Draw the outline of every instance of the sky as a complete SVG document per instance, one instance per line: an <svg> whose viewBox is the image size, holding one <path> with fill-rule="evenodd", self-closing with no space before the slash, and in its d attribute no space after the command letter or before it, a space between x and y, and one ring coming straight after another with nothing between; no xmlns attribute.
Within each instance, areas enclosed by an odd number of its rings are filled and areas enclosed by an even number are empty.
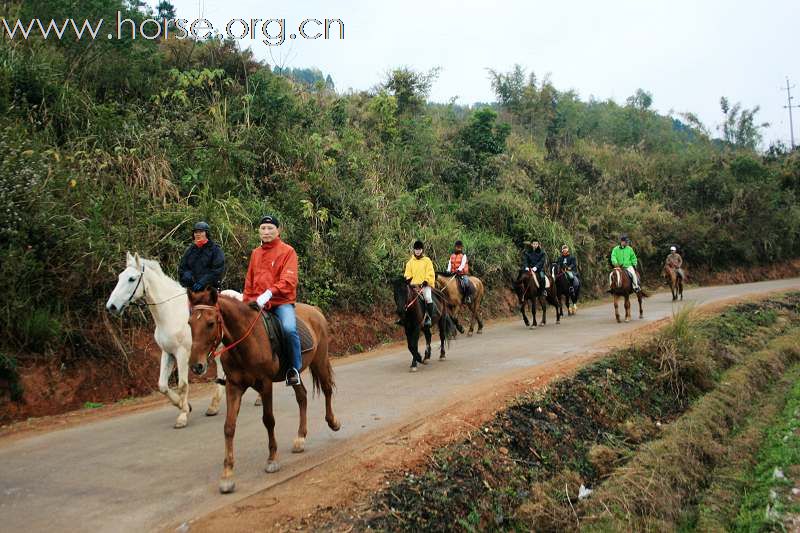
<svg viewBox="0 0 800 533"><path fill-rule="evenodd" d="M495 101L486 69L507 72L517 63L540 77L548 75L558 90L575 90L582 99L612 99L621 104L640 87L653 95L653 106L663 114L693 111L712 131L722 120L719 102L721 95L748 108L761 106L757 119L772 124L764 132L764 146L776 140L789 144L786 78L796 85L794 104L800 104L800 69L797 52L800 5L799 0L765 0L758 2L735 0L657 0L645 1L621 0L554 2L537 1L405 0L401 2L296 0L282 3L251 0L172 0L179 18L205 18L222 30L231 19L286 19L285 34L295 33L303 19L340 19L344 25L344 39L288 39L280 46L268 46L259 39L240 41L242 48L251 47L256 57L273 65L296 68L316 67L333 78L338 91L373 89L391 69L405 66L422 72L439 66L441 70L429 96L432 101L467 104ZM800 145L800 108L795 111L795 142ZM306 25L306 34L314 35L314 23ZM273 22L268 29L277 36L279 26Z"/></svg>

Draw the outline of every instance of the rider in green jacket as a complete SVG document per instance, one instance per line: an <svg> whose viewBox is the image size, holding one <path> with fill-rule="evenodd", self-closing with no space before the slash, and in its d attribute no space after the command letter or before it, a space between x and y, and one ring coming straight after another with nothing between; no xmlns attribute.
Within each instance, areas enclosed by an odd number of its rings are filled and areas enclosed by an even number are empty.
<svg viewBox="0 0 800 533"><path fill-rule="evenodd" d="M630 276L634 290L640 292L639 277L636 268L638 264L636 255L633 249L629 244L628 236L623 234L620 238L620 244L614 247L611 253L611 262L613 267L621 267L625 269Z"/></svg>

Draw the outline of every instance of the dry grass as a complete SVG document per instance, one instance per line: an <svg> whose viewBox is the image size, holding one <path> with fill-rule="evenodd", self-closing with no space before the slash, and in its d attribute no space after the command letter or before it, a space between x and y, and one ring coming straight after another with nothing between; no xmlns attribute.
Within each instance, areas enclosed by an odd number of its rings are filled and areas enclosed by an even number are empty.
<svg viewBox="0 0 800 533"><path fill-rule="evenodd" d="M627 465L617 470L578 510L583 517L583 524L591 529L608 530L652 529L671 528L678 523L685 506L713 481L713 470L722 464L728 451L728 444L737 427L750 414L764 392L792 364L800 360L800 330L774 340L766 349L752 355L747 361L725 373L718 388L701 398L686 414L665 430L664 437L643 446Z"/></svg>

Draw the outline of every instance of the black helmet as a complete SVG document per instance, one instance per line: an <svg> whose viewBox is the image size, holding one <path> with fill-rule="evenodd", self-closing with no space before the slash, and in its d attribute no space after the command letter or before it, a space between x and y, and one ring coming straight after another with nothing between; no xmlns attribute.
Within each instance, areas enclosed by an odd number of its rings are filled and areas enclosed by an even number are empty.
<svg viewBox="0 0 800 533"><path fill-rule="evenodd" d="M420 240L416 240L413 245L413 249L415 250L420 249L424 249L424 246L422 241Z"/></svg>
<svg viewBox="0 0 800 533"><path fill-rule="evenodd" d="M454 244L455 247L463 246L463 242L460 240L456 240Z"/></svg>
<svg viewBox="0 0 800 533"><path fill-rule="evenodd" d="M262 216L259 222L259 226L263 224L272 224L278 227L280 226L279 221L276 216L270 215L265 215L263 216Z"/></svg>
<svg viewBox="0 0 800 533"><path fill-rule="evenodd" d="M622 234L619 239L620 241L624 241L629 242L629 238L627 234Z"/></svg>
<svg viewBox="0 0 800 533"><path fill-rule="evenodd" d="M193 232L196 231L205 231L206 233L206 237L210 237L210 227L208 223L204 221L199 221L193 225Z"/></svg>

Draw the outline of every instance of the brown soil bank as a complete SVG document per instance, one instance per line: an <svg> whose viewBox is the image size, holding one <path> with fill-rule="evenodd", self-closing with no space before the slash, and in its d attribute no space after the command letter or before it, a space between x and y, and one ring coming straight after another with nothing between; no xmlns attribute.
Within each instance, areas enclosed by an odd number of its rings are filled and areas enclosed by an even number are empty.
<svg viewBox="0 0 800 533"><path fill-rule="evenodd" d="M124 338L131 339L123 349L108 339L108 324L98 319L98 324L90 329L99 340L98 345L108 347L107 355L87 357L80 353L33 356L19 353L13 360L5 355L0 365L0 424L33 417L58 414L90 405L113 403L127 398L144 396L156 391L160 353L152 338L152 324L137 328L129 328ZM336 357L365 351L390 342L401 340L403 332L394 324L395 318L391 306L375 306L371 312L362 313L339 311L328 313L332 332L331 351ZM788 263L717 273L692 272L692 280L733 283L789 277L800 273L800 259ZM508 316L516 312L515 299L508 289L491 291L485 305L484 318ZM209 381L214 378L212 373L201 381ZM652 286L661 280L648 280Z"/></svg>

